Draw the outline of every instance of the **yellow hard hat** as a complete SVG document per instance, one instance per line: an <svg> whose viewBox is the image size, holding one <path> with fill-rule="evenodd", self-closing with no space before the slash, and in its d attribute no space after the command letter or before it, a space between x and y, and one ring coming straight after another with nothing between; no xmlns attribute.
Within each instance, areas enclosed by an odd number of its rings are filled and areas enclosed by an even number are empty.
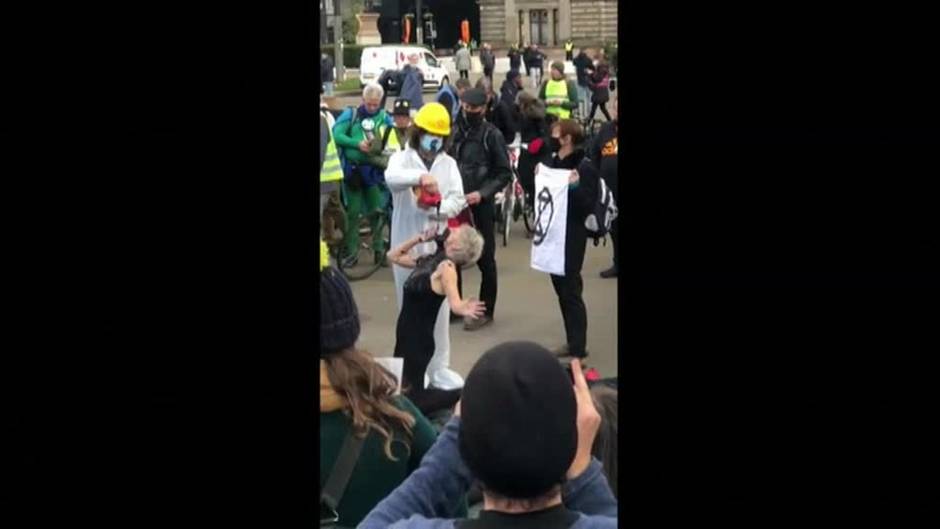
<svg viewBox="0 0 940 529"><path fill-rule="evenodd" d="M449 136L451 119L449 114L445 107L441 104L436 102L431 102L423 105L414 118L414 124L432 134L443 136Z"/></svg>

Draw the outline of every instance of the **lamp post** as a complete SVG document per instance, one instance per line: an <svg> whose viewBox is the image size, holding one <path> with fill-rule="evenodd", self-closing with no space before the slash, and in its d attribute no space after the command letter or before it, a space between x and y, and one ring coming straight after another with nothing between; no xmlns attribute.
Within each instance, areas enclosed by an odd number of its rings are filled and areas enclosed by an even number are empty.
<svg viewBox="0 0 940 529"><path fill-rule="evenodd" d="M423 44L423 20L421 11L422 7L422 0L416 0L416 10L415 14L416 28L416 37L418 46Z"/></svg>
<svg viewBox="0 0 940 529"><path fill-rule="evenodd" d="M336 82L341 82L345 80L345 69L343 63L343 44L342 19L340 7L342 3L341 0L334 0L334 61L337 75Z"/></svg>

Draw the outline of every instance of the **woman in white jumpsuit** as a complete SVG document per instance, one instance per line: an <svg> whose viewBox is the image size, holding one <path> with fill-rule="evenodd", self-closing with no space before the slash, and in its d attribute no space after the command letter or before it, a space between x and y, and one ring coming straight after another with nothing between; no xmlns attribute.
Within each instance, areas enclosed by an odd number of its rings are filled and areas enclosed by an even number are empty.
<svg viewBox="0 0 940 529"><path fill-rule="evenodd" d="M461 177L455 160L444 152L443 144L450 132L450 118L443 106L438 103L429 103L424 105L416 116L405 150L391 154L385 173L386 183L392 195L393 209L391 222L390 247L394 248L435 226L440 234L447 228L447 219L455 217L466 207ZM427 378L431 386L446 390L463 387L463 378L449 368L450 354L449 328L450 324L450 306L442 302L434 328L435 351L427 369ZM439 208L424 208L419 206L413 190L418 186L435 183L442 199ZM402 306L402 288L412 270L392 264L399 312ZM434 248L432 242L416 245L413 250L418 255L430 253Z"/></svg>

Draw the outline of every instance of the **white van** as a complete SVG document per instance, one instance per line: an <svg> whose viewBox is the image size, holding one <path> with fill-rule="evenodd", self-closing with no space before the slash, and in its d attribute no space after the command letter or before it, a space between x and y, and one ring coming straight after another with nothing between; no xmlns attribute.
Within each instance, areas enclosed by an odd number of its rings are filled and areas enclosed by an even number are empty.
<svg viewBox="0 0 940 529"><path fill-rule="evenodd" d="M408 64L407 57L410 53L418 52L420 56L418 66L424 77L424 90L436 90L450 81L447 70L443 68L440 61L428 49L418 46L384 45L380 46L365 47L362 51L360 62L360 85L364 86L370 82L376 82L385 70L399 70Z"/></svg>

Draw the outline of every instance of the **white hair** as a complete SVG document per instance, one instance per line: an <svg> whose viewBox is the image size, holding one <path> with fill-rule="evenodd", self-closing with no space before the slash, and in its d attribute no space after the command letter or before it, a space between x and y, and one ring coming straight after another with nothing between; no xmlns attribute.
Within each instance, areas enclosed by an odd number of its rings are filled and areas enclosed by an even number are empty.
<svg viewBox="0 0 940 529"><path fill-rule="evenodd" d="M375 82L370 82L363 87L362 95L363 99L372 98L382 98L384 94L384 90L382 86Z"/></svg>
<svg viewBox="0 0 940 529"><path fill-rule="evenodd" d="M456 232L457 240L457 246L453 251L451 258L460 267L472 265L478 261L482 254L484 242L483 236L479 231L472 227L464 225Z"/></svg>

